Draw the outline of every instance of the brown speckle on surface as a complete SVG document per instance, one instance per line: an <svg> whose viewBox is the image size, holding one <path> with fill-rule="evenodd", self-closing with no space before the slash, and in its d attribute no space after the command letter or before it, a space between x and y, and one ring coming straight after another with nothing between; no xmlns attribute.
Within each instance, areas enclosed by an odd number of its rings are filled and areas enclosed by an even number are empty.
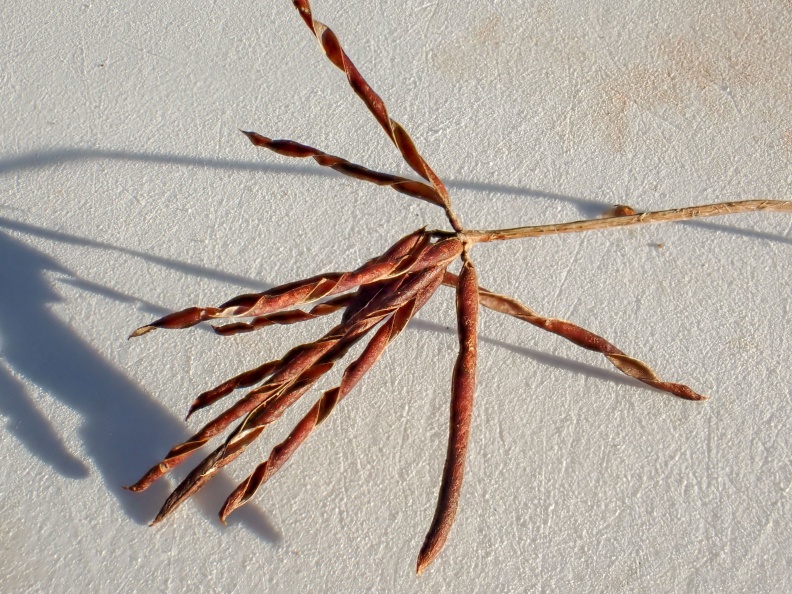
<svg viewBox="0 0 792 594"><path fill-rule="evenodd" d="M621 153L628 147L632 131L638 127L642 113L649 113L667 118L669 107L687 121L700 120L703 125L727 128L737 125L751 111L771 125L783 128L782 116L792 108L792 77L790 73L792 46L783 24L769 9L756 14L749 7L712 15L694 31L647 40L646 49L637 53L633 63L609 71L600 86L599 108L593 121L603 140L614 152Z"/></svg>
<svg viewBox="0 0 792 594"><path fill-rule="evenodd" d="M469 23L454 36L443 41L437 48L434 58L437 68L442 72L457 81L461 81L473 79L480 77L484 71L483 67L478 65L486 63L486 57L499 52L504 44L509 42L507 37L509 32L503 25L501 16L495 13L483 16Z"/></svg>
<svg viewBox="0 0 792 594"><path fill-rule="evenodd" d="M656 68L632 67L606 81L602 89L601 121L604 140L614 152L620 153L624 150L631 128L629 112L635 109L645 111L651 110L659 104L677 105L681 99L679 93L674 87L673 80L669 73Z"/></svg>

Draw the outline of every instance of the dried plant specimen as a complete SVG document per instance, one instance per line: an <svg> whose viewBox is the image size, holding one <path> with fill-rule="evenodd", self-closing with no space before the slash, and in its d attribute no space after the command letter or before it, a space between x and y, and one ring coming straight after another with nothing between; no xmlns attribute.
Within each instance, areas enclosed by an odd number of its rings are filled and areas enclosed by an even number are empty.
<svg viewBox="0 0 792 594"><path fill-rule="evenodd" d="M762 210L792 212L792 202L764 200L720 203L665 211L638 213L628 206L617 205L607 218L557 224L494 230L467 229L454 212L445 186L421 155L403 127L390 116L381 98L374 92L347 55L332 30L314 18L308 0L293 0L298 12L332 64L344 72L350 84L421 181L375 171L320 150L289 140L274 140L254 132L243 132L253 144L288 157L310 158L345 175L384 186L442 208L452 230L418 230L402 238L381 255L351 271L323 274L254 294L241 295L215 307L191 307L156 320L132 332L133 338L157 329L184 329L206 321L216 321L215 331L222 336L254 331L273 324L291 324L340 313L340 322L315 341L296 346L280 358L244 372L199 395L188 410L188 418L194 411L214 405L237 389L250 390L184 442L176 445L130 489L141 491L223 433L230 430L169 496L153 523L161 521L220 470L236 458L361 340L369 340L358 357L346 366L338 386L324 392L281 444L231 493L219 513L222 520L253 497L256 492L287 460L379 359L386 348L442 284L456 289L459 353L452 375L449 443L435 514L418 557L417 570L420 574L440 553L452 529L461 492L475 396L479 305L515 317L605 356L619 371L660 390L688 400L706 399L685 385L663 380L645 363L626 354L605 339L568 321L544 317L512 298L480 288L470 251L479 243ZM462 267L458 276L447 269L459 258Z"/></svg>

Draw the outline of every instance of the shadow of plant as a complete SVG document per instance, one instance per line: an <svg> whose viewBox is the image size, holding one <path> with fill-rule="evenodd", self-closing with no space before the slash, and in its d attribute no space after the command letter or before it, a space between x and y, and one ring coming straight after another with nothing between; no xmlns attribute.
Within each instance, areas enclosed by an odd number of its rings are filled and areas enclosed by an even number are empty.
<svg viewBox="0 0 792 594"><path fill-rule="evenodd" d="M82 419L80 434L86 454L128 516L138 523L148 523L169 490L166 484L159 485L143 497L126 492L122 487L133 480L138 468L158 458L174 438L186 437L184 425L97 352L50 310L50 305L61 300L46 275L53 272L79 284L80 278L54 260L0 230L0 332L3 364L0 368L0 411L8 417L11 431L29 451L62 475L71 478L84 478L89 471L88 466L66 448L52 424L38 409L24 384L9 372L21 376L80 415ZM275 543L281 538L262 512L252 509L241 521L262 539ZM216 519L217 496L233 487L226 478L223 486L197 501L203 512ZM131 301L136 299L116 293L115 298ZM149 305L150 310L166 311Z"/></svg>

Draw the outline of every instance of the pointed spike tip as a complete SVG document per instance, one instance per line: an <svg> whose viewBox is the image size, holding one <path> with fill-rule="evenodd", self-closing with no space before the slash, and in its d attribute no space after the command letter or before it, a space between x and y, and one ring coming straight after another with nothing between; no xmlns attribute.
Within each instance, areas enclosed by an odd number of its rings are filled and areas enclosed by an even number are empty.
<svg viewBox="0 0 792 594"><path fill-rule="evenodd" d="M417 576L421 576L424 570L425 570L429 563L426 559L423 558L422 554L418 559L416 569L416 574Z"/></svg>
<svg viewBox="0 0 792 594"><path fill-rule="evenodd" d="M151 331L155 329L155 326L146 325L141 327L140 327L135 330L128 336L127 341L133 338L138 337Z"/></svg>
<svg viewBox="0 0 792 594"><path fill-rule="evenodd" d="M131 485L126 486L122 486L123 489L134 493L140 492L145 489L140 487L140 481L138 481L138 482Z"/></svg>

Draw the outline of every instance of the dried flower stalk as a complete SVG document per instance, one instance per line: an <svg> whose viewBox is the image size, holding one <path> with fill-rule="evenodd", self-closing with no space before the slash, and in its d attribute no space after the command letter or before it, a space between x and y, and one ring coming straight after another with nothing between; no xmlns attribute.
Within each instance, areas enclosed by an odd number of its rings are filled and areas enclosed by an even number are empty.
<svg viewBox="0 0 792 594"><path fill-rule="evenodd" d="M343 311L340 322L317 340L295 347L280 358L234 376L197 397L186 414L213 405L239 388L253 388L185 441L173 447L163 459L128 489L140 492L238 421L222 442L195 467L167 499L153 523L161 521L221 469L235 459L363 338L373 333L359 357L347 366L337 387L325 391L282 443L231 493L219 514L222 520L244 503L274 474L362 378L442 283L456 288L459 353L452 375L449 445L435 513L417 560L419 574L439 555L450 533L459 503L471 424L476 381L478 305L522 320L606 357L619 371L650 386L688 400L706 399L685 385L662 380L647 364L626 354L599 335L567 321L543 317L515 299L480 288L469 250L478 243L593 230L762 210L792 212L792 201L755 200L714 204L638 214L630 206L617 205L608 218L565 223L484 231L466 229L453 211L446 187L420 154L404 128L389 115L386 107L346 54L332 30L314 18L308 0L293 0L294 6L332 64L344 72L350 84L398 150L405 162L428 183L376 171L295 141L274 140L254 132L243 132L253 144L291 158L310 158L345 175L393 189L443 208L452 231L419 229L396 242L390 249L351 272L321 274L259 293L240 295L216 307L191 307L168 315L132 331L130 339L157 329L184 329L205 321L233 319L213 327L222 336L258 330L273 324L294 324ZM462 263L459 277L447 269L458 257ZM292 308L323 300L307 311Z"/></svg>

